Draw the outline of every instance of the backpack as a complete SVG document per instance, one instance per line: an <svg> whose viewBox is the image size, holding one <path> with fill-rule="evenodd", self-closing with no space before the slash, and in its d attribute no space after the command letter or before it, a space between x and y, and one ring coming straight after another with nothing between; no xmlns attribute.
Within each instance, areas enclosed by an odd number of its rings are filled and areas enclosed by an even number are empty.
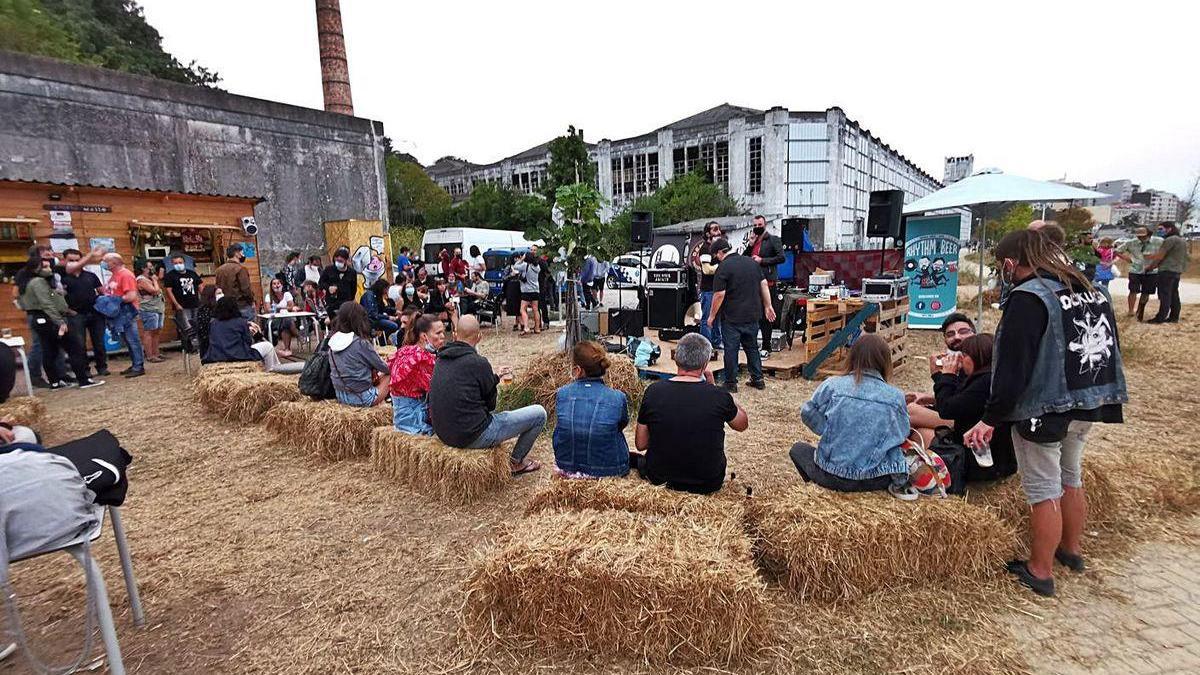
<svg viewBox="0 0 1200 675"><path fill-rule="evenodd" d="M646 367L654 364L661 355L661 348L657 345L647 339L634 337L628 337L626 345L626 351L633 360L636 367Z"/></svg>
<svg viewBox="0 0 1200 675"><path fill-rule="evenodd" d="M313 355L308 358L300 375L298 385L301 393L315 400L333 399L336 395L331 377L330 356L328 345L329 338L325 337L318 346Z"/></svg>

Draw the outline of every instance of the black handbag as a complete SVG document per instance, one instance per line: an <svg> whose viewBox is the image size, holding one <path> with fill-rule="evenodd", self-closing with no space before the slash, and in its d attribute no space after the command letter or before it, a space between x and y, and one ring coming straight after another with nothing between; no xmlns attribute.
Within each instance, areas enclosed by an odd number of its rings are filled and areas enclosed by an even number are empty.
<svg viewBox="0 0 1200 675"><path fill-rule="evenodd" d="M965 493L967 476L967 460L966 453L970 451L963 445L954 439L952 430L948 428L940 428L935 432L935 437L928 449L938 455L943 460L950 476L950 484L946 494L960 495Z"/></svg>
<svg viewBox="0 0 1200 675"><path fill-rule="evenodd" d="M301 393L315 400L335 399L335 392L331 377L330 358L327 336L318 346L313 355L308 358L300 375L298 385Z"/></svg>

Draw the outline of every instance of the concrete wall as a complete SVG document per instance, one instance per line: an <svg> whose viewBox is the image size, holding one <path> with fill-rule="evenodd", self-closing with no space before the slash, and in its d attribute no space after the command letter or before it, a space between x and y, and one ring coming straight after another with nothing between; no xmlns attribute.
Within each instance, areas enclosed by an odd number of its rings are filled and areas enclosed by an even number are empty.
<svg viewBox="0 0 1200 675"><path fill-rule="evenodd" d="M6 179L265 198L255 209L264 275L273 273L288 250L323 251L323 220L351 219L387 220L382 123L148 78L0 51L0 178Z"/></svg>

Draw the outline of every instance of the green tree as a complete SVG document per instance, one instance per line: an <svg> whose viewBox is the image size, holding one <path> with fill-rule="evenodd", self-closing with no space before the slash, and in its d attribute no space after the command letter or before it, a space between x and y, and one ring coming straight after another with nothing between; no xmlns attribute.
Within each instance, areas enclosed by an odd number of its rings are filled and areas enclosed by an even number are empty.
<svg viewBox="0 0 1200 675"><path fill-rule="evenodd" d="M387 156L386 165L389 219L392 225L398 227L416 227L421 228L425 226L426 216L429 212L448 208L451 203L451 196L428 176L420 165L403 159L401 155L393 153Z"/></svg>
<svg viewBox="0 0 1200 675"><path fill-rule="evenodd" d="M480 183L474 187L467 199L456 205L433 209L426 213L426 227L474 227L525 231L550 221L550 206L542 197L518 194L507 187L496 183Z"/></svg>
<svg viewBox="0 0 1200 675"><path fill-rule="evenodd" d="M0 0L0 43L4 48L195 85L213 86L221 80L217 74L192 62L185 66L162 48L161 35L147 23L142 8L133 0Z"/></svg>
<svg viewBox="0 0 1200 675"><path fill-rule="evenodd" d="M568 280L568 300L565 304L566 336L565 342L568 350L581 340L581 329L578 304L575 300L578 292L579 276L585 257L590 254L603 257L611 239L612 225L603 223L600 216L605 200L592 183L580 182L559 187L555 195L555 206L562 213L562 226L549 222L540 224L527 230L526 238L543 240L550 251L565 250L565 264Z"/></svg>
<svg viewBox="0 0 1200 675"><path fill-rule="evenodd" d="M721 186L709 182L701 171L693 172L676 177L650 195L639 198L614 219L619 231L623 233L627 242L632 211L649 211L653 216L653 222L657 227L704 218L739 215L746 213Z"/></svg>
<svg viewBox="0 0 1200 675"><path fill-rule="evenodd" d="M1011 206L997 219L987 220L986 234L990 240L997 241L1008 233L1026 228L1036 217L1034 209L1027 203L1018 203Z"/></svg>
<svg viewBox="0 0 1200 675"><path fill-rule="evenodd" d="M577 130L573 125L568 127L567 134L556 138L549 143L550 161L546 171L547 178L543 188L543 194L549 202L553 202L556 198L558 188L579 183L594 184L596 179L596 167L589 157L587 145L584 140L582 130Z"/></svg>

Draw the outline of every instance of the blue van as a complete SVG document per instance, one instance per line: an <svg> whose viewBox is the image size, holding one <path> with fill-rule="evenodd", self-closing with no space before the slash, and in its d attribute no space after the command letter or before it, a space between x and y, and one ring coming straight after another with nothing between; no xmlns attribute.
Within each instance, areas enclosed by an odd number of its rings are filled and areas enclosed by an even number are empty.
<svg viewBox="0 0 1200 675"><path fill-rule="evenodd" d="M514 255L528 253L529 247L519 247L517 248L495 248L489 249L483 253L485 264L484 278L488 281L493 296L503 296L503 287L505 272L511 263Z"/></svg>

